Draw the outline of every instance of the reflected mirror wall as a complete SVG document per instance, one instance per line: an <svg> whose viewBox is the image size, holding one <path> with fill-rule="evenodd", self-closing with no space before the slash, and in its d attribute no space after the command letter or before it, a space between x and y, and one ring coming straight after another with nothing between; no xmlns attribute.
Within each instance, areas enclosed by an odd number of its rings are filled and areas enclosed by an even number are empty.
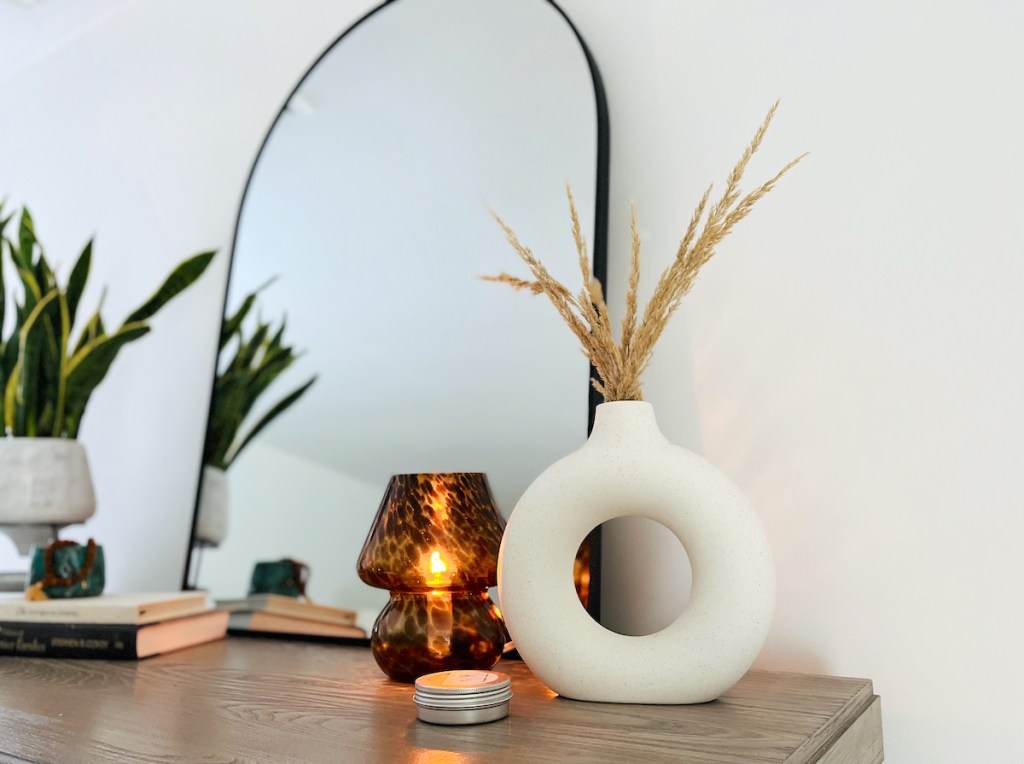
<svg viewBox="0 0 1024 764"><path fill-rule="evenodd" d="M594 271L603 279L607 161L607 119L597 73L574 29L556 6L545 0L392 0L350 29L318 60L291 94L255 161L239 214L226 305L229 316L259 286L276 279L262 290L249 321L287 321L284 340L304 352L259 400L253 420L284 395L316 374L310 390L257 436L226 472L228 524L220 543L192 550L186 581L220 598L244 597L255 561L292 557L311 566L308 593L315 602L357 609L367 629L388 595L361 583L355 575L356 560L391 474L425 472L486 472L500 511L507 516L526 487L548 465L585 442L590 405L589 366L548 302L480 281L479 275L523 271L487 209L498 211L561 280L579 282L564 190L570 181L595 254Z"/></svg>

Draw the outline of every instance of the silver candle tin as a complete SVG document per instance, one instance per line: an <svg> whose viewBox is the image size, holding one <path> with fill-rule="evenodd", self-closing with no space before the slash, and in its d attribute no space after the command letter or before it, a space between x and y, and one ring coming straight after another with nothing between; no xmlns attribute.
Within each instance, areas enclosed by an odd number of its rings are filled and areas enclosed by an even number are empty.
<svg viewBox="0 0 1024 764"><path fill-rule="evenodd" d="M433 673L416 679L414 698L418 718L425 722L444 725L468 725L494 721L507 717L512 694L510 677L502 672L470 670L456 670Z"/></svg>

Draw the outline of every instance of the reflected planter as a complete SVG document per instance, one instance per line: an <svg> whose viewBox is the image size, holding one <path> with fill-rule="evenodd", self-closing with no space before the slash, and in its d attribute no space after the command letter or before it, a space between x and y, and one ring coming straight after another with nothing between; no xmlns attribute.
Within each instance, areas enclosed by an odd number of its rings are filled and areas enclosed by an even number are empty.
<svg viewBox="0 0 1024 764"><path fill-rule="evenodd" d="M227 473L223 470L215 467L205 466L203 472L199 503L196 521L195 538L202 545L216 547L226 539L229 528L229 493Z"/></svg>

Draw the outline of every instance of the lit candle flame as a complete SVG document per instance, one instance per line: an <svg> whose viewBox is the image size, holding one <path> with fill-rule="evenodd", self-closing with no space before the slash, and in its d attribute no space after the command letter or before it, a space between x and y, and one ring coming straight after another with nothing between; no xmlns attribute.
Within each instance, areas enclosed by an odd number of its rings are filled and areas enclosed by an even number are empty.
<svg viewBox="0 0 1024 764"><path fill-rule="evenodd" d="M454 572L454 567L452 563L445 560L440 551L431 551L429 556L425 553L421 560L421 565L426 585L430 587L447 587L451 585Z"/></svg>
<svg viewBox="0 0 1024 764"><path fill-rule="evenodd" d="M436 575L444 572L447 570L447 566L441 558L438 551L433 551L430 559L431 573Z"/></svg>

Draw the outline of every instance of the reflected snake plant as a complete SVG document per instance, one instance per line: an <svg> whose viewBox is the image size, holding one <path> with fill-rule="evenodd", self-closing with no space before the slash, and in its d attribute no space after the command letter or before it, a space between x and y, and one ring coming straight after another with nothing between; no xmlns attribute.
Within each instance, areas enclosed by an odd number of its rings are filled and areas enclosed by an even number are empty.
<svg viewBox="0 0 1024 764"><path fill-rule="evenodd" d="M0 421L7 436L76 438L90 396L106 376L120 349L150 332L148 319L200 277L216 253L201 252L177 266L156 292L112 333L107 332L100 312L103 302L81 328L76 341L71 340L91 265L93 244L90 239L73 265L65 286L61 286L37 238L30 210L22 209L15 237L4 234L16 213L4 217L0 201ZM4 266L8 261L21 286L21 302L12 294L14 309L7 310L8 293L4 280ZM13 326L5 334L5 319L13 315Z"/></svg>
<svg viewBox="0 0 1024 764"><path fill-rule="evenodd" d="M240 431L258 400L278 377L300 357L284 342L285 320L276 326L258 319L251 335L244 328L245 320L255 306L261 287L247 296L237 311L225 319L220 337L219 370L215 381L204 452L204 465L227 470L242 451L259 433L300 398L316 380L314 376L275 403L242 435Z"/></svg>

